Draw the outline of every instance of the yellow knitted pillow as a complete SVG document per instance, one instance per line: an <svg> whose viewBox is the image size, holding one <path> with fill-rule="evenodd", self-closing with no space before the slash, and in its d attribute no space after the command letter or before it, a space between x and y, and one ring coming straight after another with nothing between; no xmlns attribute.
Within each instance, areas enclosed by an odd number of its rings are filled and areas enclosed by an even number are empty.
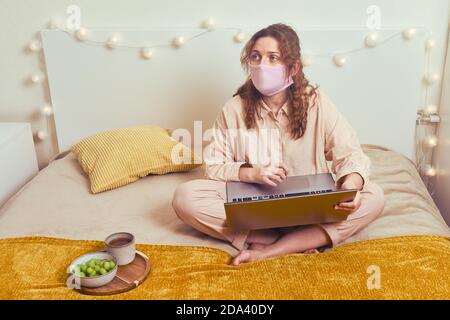
<svg viewBox="0 0 450 320"><path fill-rule="evenodd" d="M99 133L84 139L71 147L71 151L75 153L82 168L89 176L92 194L120 187L135 181L149 174L163 174L171 172L187 171L201 165L201 160L188 148L169 136L170 131L157 126L149 125L115 129Z"/></svg>

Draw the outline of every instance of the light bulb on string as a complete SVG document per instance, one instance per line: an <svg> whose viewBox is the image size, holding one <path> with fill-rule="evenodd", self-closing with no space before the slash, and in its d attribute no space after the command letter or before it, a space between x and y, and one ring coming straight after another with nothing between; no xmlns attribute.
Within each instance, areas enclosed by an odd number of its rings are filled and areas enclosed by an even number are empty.
<svg viewBox="0 0 450 320"><path fill-rule="evenodd" d="M177 48L181 48L185 43L185 41L184 37L180 36L178 36L174 38L172 42L172 45Z"/></svg>
<svg viewBox="0 0 450 320"><path fill-rule="evenodd" d="M75 34L76 38L80 41L85 41L88 37L88 30L86 28L82 27L81 28L77 30Z"/></svg>
<svg viewBox="0 0 450 320"><path fill-rule="evenodd" d="M306 55L302 55L301 58L301 62L303 66L303 67L307 67L311 65L313 62L313 60L311 56Z"/></svg>
<svg viewBox="0 0 450 320"><path fill-rule="evenodd" d="M211 31L215 29L215 22L213 18L208 18L208 19L202 22L202 28L204 28Z"/></svg>
<svg viewBox="0 0 450 320"><path fill-rule="evenodd" d="M333 60L334 64L338 67L342 67L346 64L347 60L345 56L341 55L335 55L334 57L333 55Z"/></svg>
<svg viewBox="0 0 450 320"><path fill-rule="evenodd" d="M427 105L425 109L425 113L429 115L432 114L436 114L437 112L437 106L432 104L428 105Z"/></svg>
<svg viewBox="0 0 450 320"><path fill-rule="evenodd" d="M405 40L409 40L413 39L416 33L416 29L414 28L407 28L409 29L405 29L402 33L403 37Z"/></svg>
<svg viewBox="0 0 450 320"><path fill-rule="evenodd" d="M49 104L45 104L40 110L40 113L44 116L49 116L53 114L53 109Z"/></svg>
<svg viewBox="0 0 450 320"><path fill-rule="evenodd" d="M144 59L148 60L152 58L153 56L153 51L149 48L142 48L141 51L141 55Z"/></svg>
<svg viewBox="0 0 450 320"><path fill-rule="evenodd" d="M425 175L429 177L433 177L437 175L437 170L431 165L427 165L424 170Z"/></svg>
<svg viewBox="0 0 450 320"><path fill-rule="evenodd" d="M435 47L436 43L436 42L434 38L428 38L425 42L425 47L428 51L429 50Z"/></svg>
<svg viewBox="0 0 450 320"><path fill-rule="evenodd" d="M40 131L37 131L36 135L38 139L42 141L43 140L45 140L48 136L47 132L43 130L38 130Z"/></svg>
<svg viewBox="0 0 450 320"><path fill-rule="evenodd" d="M34 84L35 84L39 83L43 81L45 77L41 74L35 74L30 77L30 81Z"/></svg>
<svg viewBox="0 0 450 320"><path fill-rule="evenodd" d="M424 76L424 80L427 85L432 85L436 83L439 79L439 74L435 73L429 73Z"/></svg>
<svg viewBox="0 0 450 320"><path fill-rule="evenodd" d="M375 47L376 46L378 41L378 37L377 33L373 32L370 32L365 38L364 42L366 47L371 48Z"/></svg>
<svg viewBox="0 0 450 320"><path fill-rule="evenodd" d="M42 45L40 41L38 40L33 40L29 43L28 48L29 50L33 52L36 52L41 50L42 49Z"/></svg>
<svg viewBox="0 0 450 320"><path fill-rule="evenodd" d="M49 28L52 29L64 29L64 20L62 18L58 17L52 17L49 22L48 25Z"/></svg>
<svg viewBox="0 0 450 320"><path fill-rule="evenodd" d="M246 36L245 35L242 31L240 31L234 35L234 41L237 43L242 43L245 39Z"/></svg>
<svg viewBox="0 0 450 320"><path fill-rule="evenodd" d="M114 49L117 45L120 40L120 38L119 34L114 34L108 38L105 45L106 45L106 47L110 49Z"/></svg>
<svg viewBox="0 0 450 320"><path fill-rule="evenodd" d="M436 135L433 134L426 137L425 136L424 143L425 145L430 148L436 147L438 142L438 139Z"/></svg>

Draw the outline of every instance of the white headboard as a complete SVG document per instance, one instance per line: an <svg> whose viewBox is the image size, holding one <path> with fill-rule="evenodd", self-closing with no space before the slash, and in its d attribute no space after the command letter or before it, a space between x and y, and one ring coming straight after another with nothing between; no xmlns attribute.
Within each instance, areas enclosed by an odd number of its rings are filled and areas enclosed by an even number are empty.
<svg viewBox="0 0 450 320"><path fill-rule="evenodd" d="M239 55L244 43L234 43L233 38L234 31L218 30L194 39L181 48L163 48L154 51L154 57L150 60L140 59L138 49L117 48L113 50L78 41L65 32L58 30L44 30L42 36L51 97L54 110L59 150L65 150L84 137L103 130L137 124L156 124L173 129L180 128L192 129L194 120L203 120L203 130L210 126L223 105L243 82L245 77L239 62ZM330 56L314 57L313 64L304 70L310 81L319 85L331 98L358 133L361 143L378 144L395 150L413 159L416 111L423 101L422 77L425 57L423 46L425 35L419 29L414 39L406 42L400 35L379 46L347 55L347 64L341 68L335 67ZM367 29L306 29L296 28L300 37L303 53L337 52L362 46ZM162 30L119 31L126 45L150 45L155 43L170 42L173 37L180 35L188 37L198 33L199 29L190 31ZM113 32L105 30L90 30L90 37L100 41L107 39ZM381 39L386 38L402 30L382 30L378 32ZM244 30L250 36L256 30Z"/></svg>

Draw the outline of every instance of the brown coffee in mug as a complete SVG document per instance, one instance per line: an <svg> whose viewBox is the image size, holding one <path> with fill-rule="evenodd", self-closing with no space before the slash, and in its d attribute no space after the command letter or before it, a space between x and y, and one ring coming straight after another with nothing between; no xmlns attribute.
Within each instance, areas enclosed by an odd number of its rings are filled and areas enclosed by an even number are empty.
<svg viewBox="0 0 450 320"><path fill-rule="evenodd" d="M135 238L132 234L125 232L121 232L112 234L105 239L105 243L107 251L116 258L118 265L125 265L130 263L134 260L136 252L135 245Z"/></svg>
<svg viewBox="0 0 450 320"><path fill-rule="evenodd" d="M111 239L113 240L109 241L108 245L114 247L120 247L129 244L131 240L127 238L118 238L114 239Z"/></svg>

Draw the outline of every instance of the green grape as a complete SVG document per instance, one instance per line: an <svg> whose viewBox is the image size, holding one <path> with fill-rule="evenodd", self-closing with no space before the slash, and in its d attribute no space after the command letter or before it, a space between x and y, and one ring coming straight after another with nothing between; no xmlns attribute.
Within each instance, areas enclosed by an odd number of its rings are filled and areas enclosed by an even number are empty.
<svg viewBox="0 0 450 320"><path fill-rule="evenodd" d="M92 268L96 265L94 260L92 259L88 261L87 265Z"/></svg>
<svg viewBox="0 0 450 320"><path fill-rule="evenodd" d="M79 276L82 277L86 277L86 274L84 272L80 272Z"/></svg>
<svg viewBox="0 0 450 320"><path fill-rule="evenodd" d="M107 272L108 271L103 268L101 268L99 272L100 272L101 275L103 275L107 273Z"/></svg>
<svg viewBox="0 0 450 320"><path fill-rule="evenodd" d="M89 275L94 272L96 271L92 268L90 267L88 267L86 271Z"/></svg>
<svg viewBox="0 0 450 320"><path fill-rule="evenodd" d="M88 267L85 265L81 265L80 270L82 271L80 272L86 273Z"/></svg>
<svg viewBox="0 0 450 320"><path fill-rule="evenodd" d="M110 261L109 263L110 267L110 270L114 269L115 265L114 261Z"/></svg>
<svg viewBox="0 0 450 320"><path fill-rule="evenodd" d="M90 277L92 277L97 276L97 272L94 270L90 275Z"/></svg>
<svg viewBox="0 0 450 320"><path fill-rule="evenodd" d="M95 271L98 272L99 272L101 268L99 267L101 266L95 265L94 268Z"/></svg>
<svg viewBox="0 0 450 320"><path fill-rule="evenodd" d="M110 270L110 263L107 261L106 260L103 264L103 268L108 271Z"/></svg>

